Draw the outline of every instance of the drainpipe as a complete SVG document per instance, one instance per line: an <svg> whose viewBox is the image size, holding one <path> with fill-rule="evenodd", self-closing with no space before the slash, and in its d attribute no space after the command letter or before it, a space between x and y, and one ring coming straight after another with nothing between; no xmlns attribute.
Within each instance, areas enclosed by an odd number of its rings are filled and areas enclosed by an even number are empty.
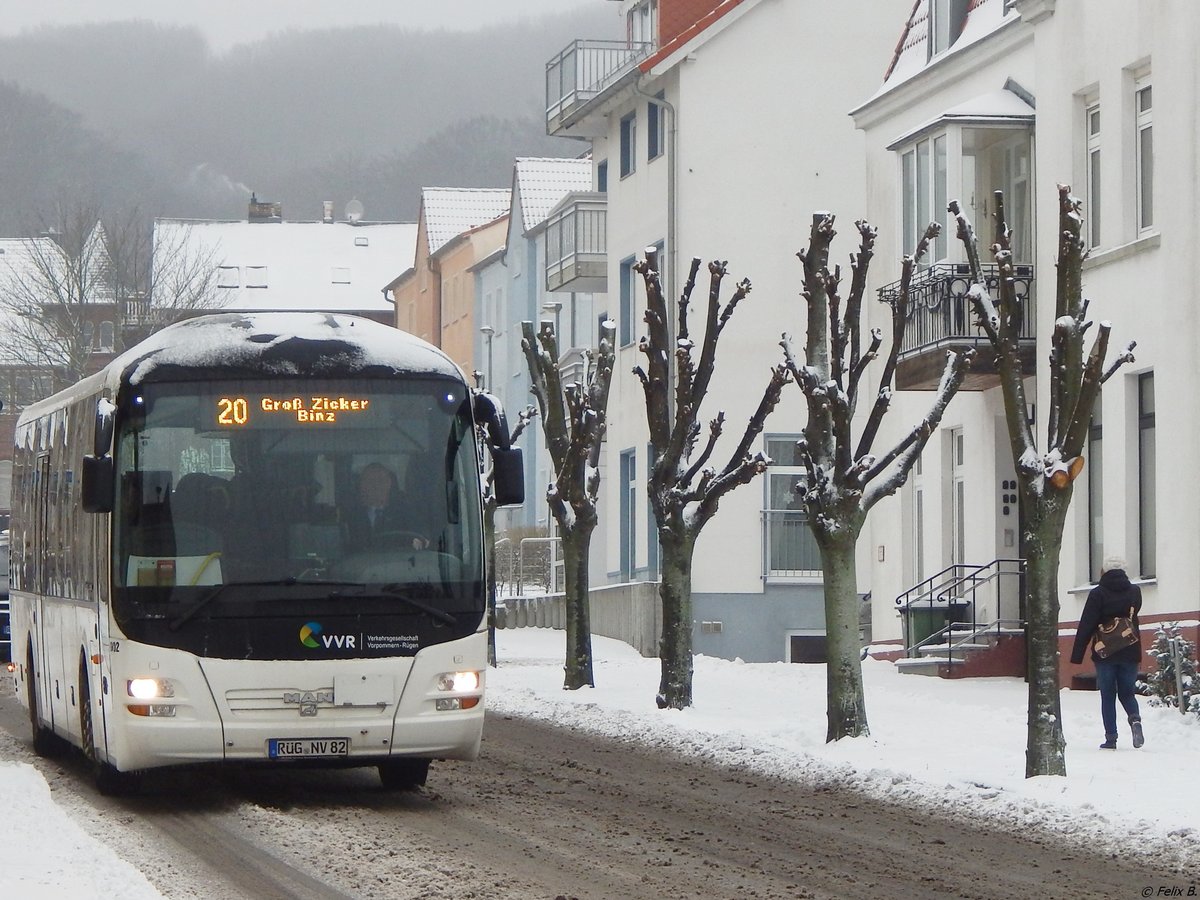
<svg viewBox="0 0 1200 900"><path fill-rule="evenodd" d="M668 175L667 180L667 206L666 265L660 274L667 303L668 351L667 363L669 378L667 397L669 418L673 425L675 411L674 368L674 350L676 330L677 299L674 294L677 266L676 236L677 232L677 214L676 203L678 166L677 157L677 112L673 104L664 98L659 98L645 90L643 86L643 75L639 77L634 89L636 94L666 109L669 122L667 137Z"/></svg>

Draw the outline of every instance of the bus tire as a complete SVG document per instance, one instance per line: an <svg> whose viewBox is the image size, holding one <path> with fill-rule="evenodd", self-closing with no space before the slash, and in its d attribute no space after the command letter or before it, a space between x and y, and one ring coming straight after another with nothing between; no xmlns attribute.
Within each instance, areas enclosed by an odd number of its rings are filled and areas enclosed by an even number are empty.
<svg viewBox="0 0 1200 900"><path fill-rule="evenodd" d="M80 722L82 751L91 771L94 782L99 792L106 796L127 796L138 792L141 785L140 773L120 771L110 764L100 760L96 747L95 730L86 660L81 658L80 667Z"/></svg>
<svg viewBox="0 0 1200 900"><path fill-rule="evenodd" d="M431 760L427 758L398 758L378 764L378 772L383 788L389 791L408 791L415 790L425 785Z"/></svg>
<svg viewBox="0 0 1200 900"><path fill-rule="evenodd" d="M42 726L40 720L32 644L27 649L26 672L27 695L34 753L43 758L52 758L59 755L64 746L52 730Z"/></svg>

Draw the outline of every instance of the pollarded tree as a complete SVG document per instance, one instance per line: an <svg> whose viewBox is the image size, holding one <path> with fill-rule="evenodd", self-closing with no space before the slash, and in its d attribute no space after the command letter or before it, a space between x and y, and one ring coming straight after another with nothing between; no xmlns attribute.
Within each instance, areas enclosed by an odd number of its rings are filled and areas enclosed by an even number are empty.
<svg viewBox="0 0 1200 900"><path fill-rule="evenodd" d="M862 220L856 223L860 241L859 252L851 257L852 281L843 307L840 266L829 269L830 246L835 233L833 215L814 214L808 248L798 254L804 266L804 297L807 304L807 333L803 365L797 362L787 334L781 342L787 370L805 394L809 416L798 449L800 462L808 474L798 487L822 561L827 642L827 741L869 734L861 670L855 548L869 511L878 501L900 489L965 376L973 352L950 353L928 414L881 457L871 452L884 417L889 409L900 348L909 319L910 282L916 266L941 229L931 223L912 256L903 257L900 289L891 300L891 343L870 411L855 442L852 426L867 365L878 357L884 334L874 328L864 353L861 321L863 300L877 230Z"/></svg>
<svg viewBox="0 0 1200 900"><path fill-rule="evenodd" d="M606 429L607 404L614 359L614 325L608 320L602 326L598 351L585 350L583 357L584 367L579 379L565 385L562 379L554 322L542 321L535 337L532 321L522 322L522 347L531 379L531 391L536 399L555 479L547 488L547 502L557 524L562 544L565 584L566 651L564 689L573 690L594 685L589 606L589 576L588 561L591 537L597 522L597 505L600 482L599 456Z"/></svg>
<svg viewBox="0 0 1200 900"><path fill-rule="evenodd" d="M762 430L766 417L777 404L788 374L782 365L776 366L763 396L727 463L718 470L708 464L725 424L722 410L709 423L707 439L697 452L701 429L699 416L714 373L718 339L741 300L750 292L750 281L742 280L722 310L720 303L721 284L728 271L724 260L709 263L710 283L706 318L699 359L693 359L694 344L687 315L701 261L695 257L677 307L677 320L673 337L659 273L657 248L649 247L635 268L643 277L647 296L646 331L638 346L647 358L646 368L635 367L644 391L651 446L648 491L662 551L660 595L664 628L660 645L661 679L656 701L660 708L686 708L692 704L692 616L691 579L694 545L702 529L717 511L720 498L764 471L769 461L760 453L751 454L751 446Z"/></svg>
<svg viewBox="0 0 1200 900"><path fill-rule="evenodd" d="M495 514L499 505L495 482L495 461L491 452L492 440L491 430L498 427L496 423L505 421L498 399L488 394L488 402L496 411L495 417L477 423L477 440L481 470L482 518L487 564L486 570L488 625L488 664L494 668L497 664L495 632L497 590ZM537 411L531 404L519 413L517 422L508 438L510 444L517 441ZM482 372L475 371L476 385L482 381ZM482 389L477 387L473 392L476 397L485 393Z"/></svg>
<svg viewBox="0 0 1200 900"><path fill-rule="evenodd" d="M1088 301L1082 297L1081 269L1087 250L1082 234L1081 204L1066 185L1059 185L1058 251L1055 320L1051 343L1045 451L1039 451L1033 427L1028 419L1018 341L1026 311L1022 297L1014 288L1011 234L1004 217L1003 192L996 192L995 237L991 250L999 270L998 295L992 298L985 287L974 228L953 200L948 209L956 217L958 236L965 246L973 282L968 296L996 356L1012 456L1021 493L1026 564L1026 613L1028 702L1026 776L1065 775L1065 741L1062 733L1058 661L1059 600L1058 573L1062 536L1073 491L1072 483L1083 467L1083 450L1099 388L1123 363L1133 361L1133 342L1105 369L1111 324L1101 321L1090 351L1085 353L1084 338L1094 321L1088 319Z"/></svg>

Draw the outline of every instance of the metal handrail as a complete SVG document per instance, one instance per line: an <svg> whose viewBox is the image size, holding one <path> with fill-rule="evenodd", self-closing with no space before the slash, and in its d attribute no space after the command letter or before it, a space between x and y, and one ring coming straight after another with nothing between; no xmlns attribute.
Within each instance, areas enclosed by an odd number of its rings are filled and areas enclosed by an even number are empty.
<svg viewBox="0 0 1200 900"><path fill-rule="evenodd" d="M962 601L961 605L970 608L970 622L949 622L942 628L907 646L907 652L910 657L917 657L921 647L934 643L934 639L951 633L958 626L969 626L973 635L982 633L998 622L1015 622L1021 626L1020 620L1001 616L1002 598L998 583L1003 576L1013 576L1023 580L1026 560L1019 558L998 558L986 564L952 564L896 598L895 603L900 610L910 612L926 603L929 610L943 603L948 607L955 600ZM996 618L981 630L977 617L980 607L978 595L980 590L996 582ZM1018 612L1020 612L1023 584L1018 586ZM906 629L906 642L913 633ZM1015 569L1007 570L1005 565L1011 565Z"/></svg>

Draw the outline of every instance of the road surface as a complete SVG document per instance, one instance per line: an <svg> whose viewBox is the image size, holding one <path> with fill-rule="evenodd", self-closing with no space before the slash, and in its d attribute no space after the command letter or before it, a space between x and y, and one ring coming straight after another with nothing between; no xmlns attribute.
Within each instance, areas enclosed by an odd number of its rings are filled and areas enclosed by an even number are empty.
<svg viewBox="0 0 1200 900"><path fill-rule="evenodd" d="M26 720L6 677L0 693L0 757L34 763L50 783L56 801L144 873L167 898L526 898L759 898L1032 898L1141 897L1146 886L1189 885L1195 873L1170 872L1165 866L1063 847L1055 835L1015 834L881 802L832 784L809 785L716 766L696 759L490 713L479 763L434 763L426 789L406 795L383 792L373 770L200 770L154 774L141 797L111 800L94 791L76 754L48 762L33 757Z"/></svg>

